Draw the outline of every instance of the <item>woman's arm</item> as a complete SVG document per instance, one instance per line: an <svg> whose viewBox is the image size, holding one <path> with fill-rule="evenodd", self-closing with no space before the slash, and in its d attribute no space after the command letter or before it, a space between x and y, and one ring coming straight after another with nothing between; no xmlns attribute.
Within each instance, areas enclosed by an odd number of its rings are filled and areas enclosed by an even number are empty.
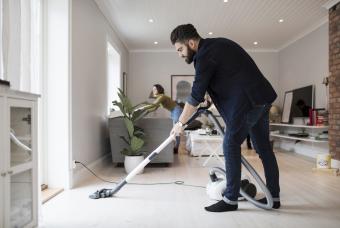
<svg viewBox="0 0 340 228"><path fill-rule="evenodd" d="M161 95L162 96L157 97L157 98L151 105L150 103L144 106L143 109L149 112L152 112L158 109L162 103L164 101L165 97Z"/></svg>
<svg viewBox="0 0 340 228"><path fill-rule="evenodd" d="M145 106L144 105L143 110L149 111L147 112L152 112L158 109L159 105L155 104L149 104Z"/></svg>

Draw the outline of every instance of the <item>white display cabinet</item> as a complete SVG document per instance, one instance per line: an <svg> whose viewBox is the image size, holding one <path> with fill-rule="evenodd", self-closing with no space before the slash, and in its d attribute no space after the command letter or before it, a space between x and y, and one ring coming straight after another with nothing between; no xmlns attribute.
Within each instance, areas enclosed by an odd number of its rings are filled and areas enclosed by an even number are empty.
<svg viewBox="0 0 340 228"><path fill-rule="evenodd" d="M39 190L38 185L38 179L37 134L37 100L39 96L34 94L20 92L12 90L5 86L0 86L0 180L0 227L37 227L38 197Z"/></svg>

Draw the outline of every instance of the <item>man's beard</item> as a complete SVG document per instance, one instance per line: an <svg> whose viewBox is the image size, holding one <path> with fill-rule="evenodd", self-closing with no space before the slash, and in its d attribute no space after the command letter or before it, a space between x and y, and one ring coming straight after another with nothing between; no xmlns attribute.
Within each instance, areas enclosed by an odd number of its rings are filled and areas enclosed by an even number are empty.
<svg viewBox="0 0 340 228"><path fill-rule="evenodd" d="M193 49L190 49L189 45L186 45L187 47L188 52L186 58L185 56L185 61L187 64L191 64L193 62L193 58L195 54L195 51L191 50Z"/></svg>

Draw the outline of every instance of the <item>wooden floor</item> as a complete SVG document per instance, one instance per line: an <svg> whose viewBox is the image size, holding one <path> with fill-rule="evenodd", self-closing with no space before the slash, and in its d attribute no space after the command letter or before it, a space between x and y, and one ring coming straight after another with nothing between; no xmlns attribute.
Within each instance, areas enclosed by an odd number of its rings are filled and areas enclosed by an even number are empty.
<svg viewBox="0 0 340 228"><path fill-rule="evenodd" d="M94 200L89 199L88 195L101 188L113 188L112 184L102 182L94 177L76 189L65 191L47 202L42 207L42 215L40 219L41 227L115 227L119 228L128 227L140 228L145 227L160 228L167 227L171 228L180 227L187 228L196 227L245 227L274 228L301 227L308 228L315 227L319 228L324 227L340 227L340 177L319 173L312 172L313 162L295 154L284 152L276 152L280 170L281 198L282 208L278 210L266 211L255 207L247 202L239 202L239 210L234 212L218 213L209 213L204 210L204 207L214 202L208 199L204 188L189 187L174 185L161 185L147 186L127 185L113 198ZM140 183L168 182L182 180L188 184L205 186L208 181L208 171L210 167L222 165L214 158L208 163L208 167L202 167L205 158L197 158L188 156L183 150L180 154L176 156L174 164L169 167L149 167L145 169L145 173L136 177L134 181ZM112 180L119 180L125 176L123 168L115 168L108 163L108 166L96 171L103 177ZM262 165L254 152L245 152L246 157L262 175Z"/></svg>
<svg viewBox="0 0 340 228"><path fill-rule="evenodd" d="M58 188L54 189L48 188L44 190L41 193L41 199L43 204L47 202L47 201L51 199L63 191L63 189Z"/></svg>

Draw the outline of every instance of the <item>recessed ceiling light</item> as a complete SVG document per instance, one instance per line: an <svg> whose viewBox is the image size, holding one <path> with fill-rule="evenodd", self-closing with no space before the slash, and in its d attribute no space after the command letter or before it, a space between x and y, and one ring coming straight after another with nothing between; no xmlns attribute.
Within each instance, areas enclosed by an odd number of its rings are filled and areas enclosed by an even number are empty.
<svg viewBox="0 0 340 228"><path fill-rule="evenodd" d="M224 0L224 3L227 3L228 1L229 0Z"/></svg>
<svg viewBox="0 0 340 228"><path fill-rule="evenodd" d="M283 19L279 19L279 23L282 23L284 20Z"/></svg>
<svg viewBox="0 0 340 228"><path fill-rule="evenodd" d="M155 21L152 19L147 20L151 23L153 23Z"/></svg>
<svg viewBox="0 0 340 228"><path fill-rule="evenodd" d="M214 33L212 32L208 32L208 35L212 35Z"/></svg>
<svg viewBox="0 0 340 228"><path fill-rule="evenodd" d="M256 41L252 43L255 45L258 45L258 42Z"/></svg>
<svg viewBox="0 0 340 228"><path fill-rule="evenodd" d="M156 45L159 43L156 41L153 43Z"/></svg>

